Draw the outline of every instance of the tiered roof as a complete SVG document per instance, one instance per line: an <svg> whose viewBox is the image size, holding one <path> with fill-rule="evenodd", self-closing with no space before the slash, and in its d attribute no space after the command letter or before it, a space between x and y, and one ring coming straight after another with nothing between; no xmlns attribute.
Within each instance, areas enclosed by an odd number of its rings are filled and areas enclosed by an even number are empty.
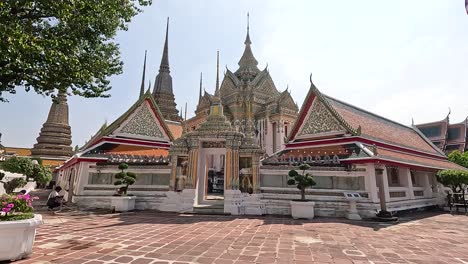
<svg viewBox="0 0 468 264"><path fill-rule="evenodd" d="M464 151L468 151L468 118L461 122L453 124L450 124L449 119L450 112L443 120L427 123L416 125L420 131L428 137L434 144L447 153L455 150Z"/></svg>
<svg viewBox="0 0 468 264"><path fill-rule="evenodd" d="M464 169L464 168L448 161L444 153L420 132L418 128L406 126L323 94L318 90L311 80L311 86L300 112L298 120L293 128L286 150L341 144L355 144L370 156L353 158L353 162L369 162L378 161L384 163L406 165L429 169Z"/></svg>

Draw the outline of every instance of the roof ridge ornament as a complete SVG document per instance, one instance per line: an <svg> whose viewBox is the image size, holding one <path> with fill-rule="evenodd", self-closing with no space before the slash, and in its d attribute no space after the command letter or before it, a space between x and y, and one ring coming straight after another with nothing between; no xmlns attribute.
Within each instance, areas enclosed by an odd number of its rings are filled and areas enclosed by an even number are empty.
<svg viewBox="0 0 468 264"><path fill-rule="evenodd" d="M349 124L344 119L331 105L329 102L318 89L314 84L312 80L312 72L310 75L311 88L317 96L322 103L324 103L325 106L340 123L342 125L353 135L361 135L361 126L359 126L355 129Z"/></svg>

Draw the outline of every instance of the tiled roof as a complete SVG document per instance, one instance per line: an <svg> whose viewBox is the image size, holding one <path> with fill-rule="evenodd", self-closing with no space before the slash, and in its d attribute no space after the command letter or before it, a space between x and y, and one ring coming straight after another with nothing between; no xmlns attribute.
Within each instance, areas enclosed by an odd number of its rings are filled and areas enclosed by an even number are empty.
<svg viewBox="0 0 468 264"><path fill-rule="evenodd" d="M430 141L427 140L414 129L371 113L333 98L325 96L332 106L348 124L355 128L361 127L361 136L380 141L405 147L438 155L443 155L431 145Z"/></svg>
<svg viewBox="0 0 468 264"><path fill-rule="evenodd" d="M110 154L129 155L133 155L152 156L156 157L163 156L168 156L168 150L164 149L141 149L137 150L130 150L114 151L108 152L105 154Z"/></svg>
<svg viewBox="0 0 468 264"><path fill-rule="evenodd" d="M6 154L13 154L19 156L31 156L31 149L29 148L11 147L4 147L4 150Z"/></svg>
<svg viewBox="0 0 468 264"><path fill-rule="evenodd" d="M172 134L174 138L175 139L179 138L182 134L183 128L181 124L179 123L175 124L177 123L167 122L166 120L166 124L168 128Z"/></svg>
<svg viewBox="0 0 468 264"><path fill-rule="evenodd" d="M162 118L163 116L159 108L150 92L149 93L149 89L145 94L138 99L130 108L117 119L112 123L108 126L104 126L100 128L97 132L81 149L82 150L86 149L90 147L103 137L108 135L115 131L138 107L147 102L152 108L158 120L164 131L168 137L171 142L174 138L164 119Z"/></svg>
<svg viewBox="0 0 468 264"><path fill-rule="evenodd" d="M379 147L377 157L383 159L399 162L410 163L416 165L420 165L426 167L430 167L438 169L451 169L468 170L463 167L451 162L447 160L435 159L403 153L391 150L385 149L380 149Z"/></svg>

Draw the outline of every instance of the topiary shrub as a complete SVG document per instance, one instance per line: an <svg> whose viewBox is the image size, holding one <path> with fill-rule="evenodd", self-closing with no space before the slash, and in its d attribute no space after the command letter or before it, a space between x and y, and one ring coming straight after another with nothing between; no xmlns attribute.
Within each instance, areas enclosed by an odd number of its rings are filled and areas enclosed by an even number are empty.
<svg viewBox="0 0 468 264"><path fill-rule="evenodd" d="M295 170L290 170L288 174L290 178L287 183L289 185L296 185L299 190L300 190L301 196L301 200L305 202L305 189L313 186L317 184L316 183L313 178L313 177L310 173L306 173L306 170L310 169L312 167L309 165L304 163L299 166L299 169L302 170L302 174L300 174Z"/></svg>
<svg viewBox="0 0 468 264"><path fill-rule="evenodd" d="M119 189L121 190L121 191L123 195L127 195L127 191L129 186L134 184L136 180L136 174L131 172L124 171L128 169L128 165L124 163L122 163L117 167L122 171L116 174L115 173L116 182L115 180L114 185L125 185Z"/></svg>

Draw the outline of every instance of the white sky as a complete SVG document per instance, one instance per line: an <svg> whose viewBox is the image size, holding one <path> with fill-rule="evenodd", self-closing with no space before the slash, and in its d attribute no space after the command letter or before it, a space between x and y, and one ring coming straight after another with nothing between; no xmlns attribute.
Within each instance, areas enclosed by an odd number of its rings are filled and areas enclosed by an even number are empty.
<svg viewBox="0 0 468 264"><path fill-rule="evenodd" d="M409 126L413 117L416 124L443 119L451 108L451 122L461 122L468 114L468 18L464 6L464 0L403 0L381 1L370 0L342 1L335 0L323 1L307 0L299 1L265 0L221 1L155 0L151 6L133 20L128 31L119 33L116 41L120 44L125 73L111 78L112 98L100 99L69 98L70 118L74 145L82 145L106 120L111 123L138 99L144 50L148 50L147 76L154 82L162 53L166 17L170 16L169 57L178 110L188 102L188 116L192 116L198 99L199 75L203 72L205 89L212 92L215 84L216 50L220 50L221 75L226 65L231 71L235 71L244 47L246 28L246 13L250 12L250 21L252 48L262 70L267 65L278 89L283 90L289 85L294 99L301 105L309 87L309 73L313 73L314 84L324 93ZM7 146L32 147L45 120L50 106L50 99L31 93L20 91L15 95L6 95L11 103L0 103L0 133L3 133L2 144Z"/></svg>

